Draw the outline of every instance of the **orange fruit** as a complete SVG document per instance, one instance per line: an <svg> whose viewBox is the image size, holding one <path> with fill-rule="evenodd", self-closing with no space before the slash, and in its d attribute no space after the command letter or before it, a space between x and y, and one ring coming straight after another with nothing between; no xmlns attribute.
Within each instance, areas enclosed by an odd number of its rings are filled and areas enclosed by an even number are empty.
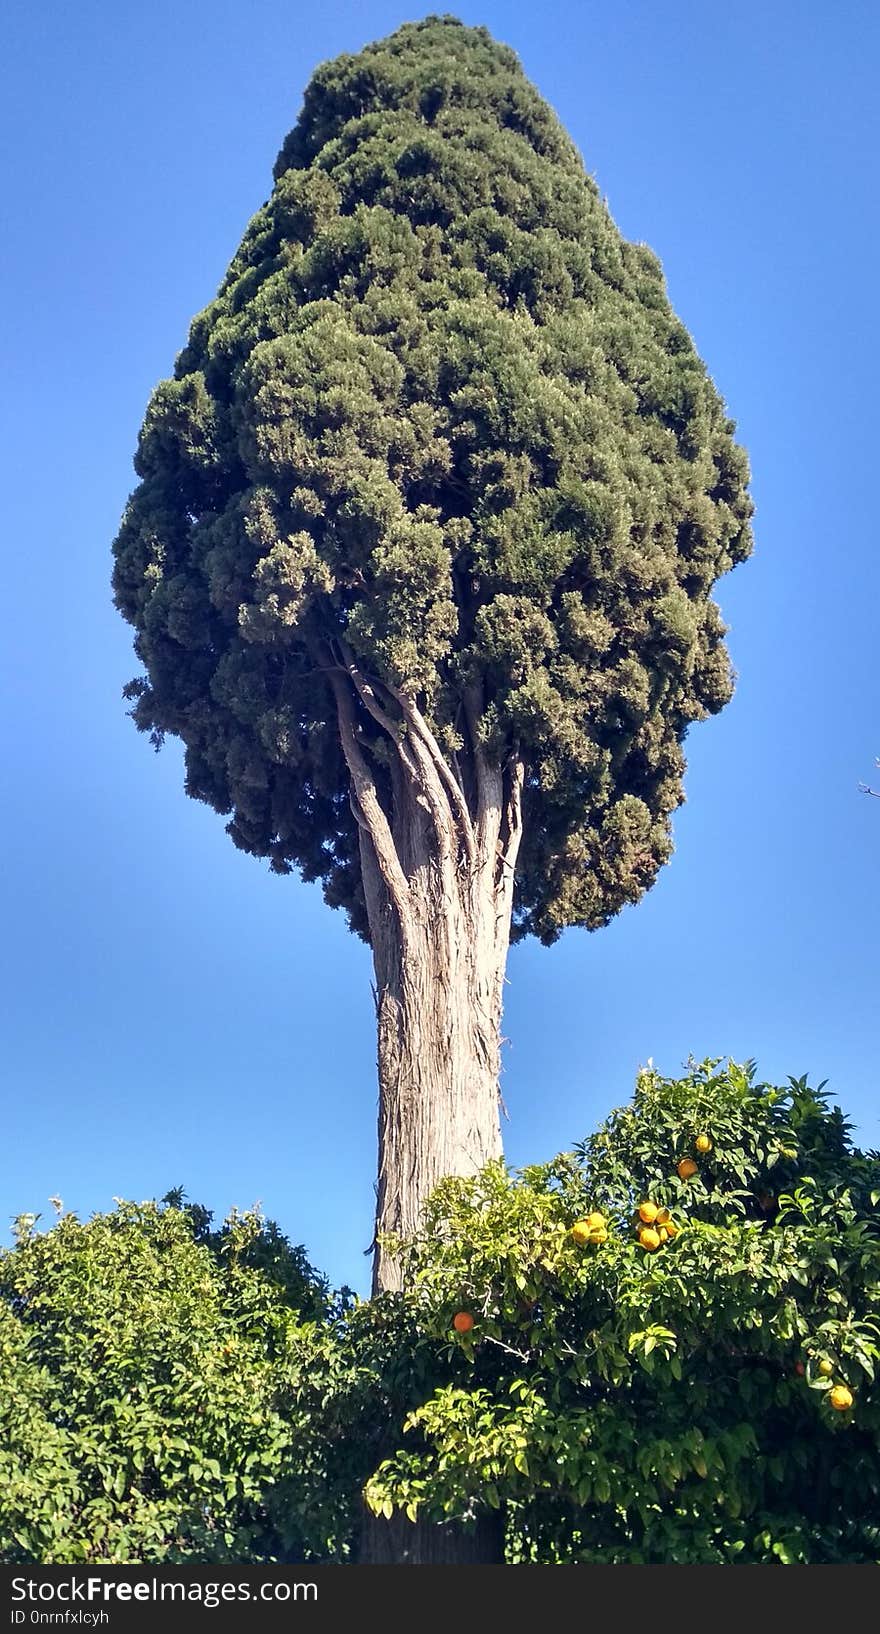
<svg viewBox="0 0 880 1634"><path fill-rule="evenodd" d="M660 1226L658 1232L661 1242L665 1242L669 1240L670 1234L668 1228L665 1226Z"/></svg>
<svg viewBox="0 0 880 1634"><path fill-rule="evenodd" d="M587 1220L583 1220L575 1222L571 1229L571 1235L574 1241L580 1246L584 1245L589 1241L591 1233L591 1228Z"/></svg>
<svg viewBox="0 0 880 1634"><path fill-rule="evenodd" d="M666 1222L665 1229L670 1239L676 1236L679 1228L671 1218Z"/></svg>
<svg viewBox="0 0 880 1634"><path fill-rule="evenodd" d="M461 1334L467 1334L474 1328L474 1317L468 1312L460 1311L453 1317L453 1326L456 1331Z"/></svg>
<svg viewBox="0 0 880 1634"><path fill-rule="evenodd" d="M659 1248L661 1242L660 1233L650 1226L643 1226L638 1234L640 1245L648 1251L652 1252Z"/></svg>
<svg viewBox="0 0 880 1634"><path fill-rule="evenodd" d="M832 1407L837 1411L845 1411L851 1407L853 1402L852 1393L846 1385L840 1384L833 1387L829 1393L829 1397Z"/></svg>
<svg viewBox="0 0 880 1634"><path fill-rule="evenodd" d="M833 1365L831 1361L824 1357L818 1364L818 1371L821 1376L828 1377L832 1375L833 1371Z"/></svg>
<svg viewBox="0 0 880 1634"><path fill-rule="evenodd" d="M712 1150L712 1142L709 1136L705 1134L699 1134L695 1140L695 1146L697 1151L705 1154Z"/></svg>
<svg viewBox="0 0 880 1634"><path fill-rule="evenodd" d="M599 1231L607 1228L607 1224L606 1218L600 1211L592 1211L587 1218L587 1224L591 1231Z"/></svg>
<svg viewBox="0 0 880 1634"><path fill-rule="evenodd" d="M658 1207L653 1201L647 1200L639 1204L638 1213L640 1218L643 1223L650 1225L654 1223L659 1212Z"/></svg>
<svg viewBox="0 0 880 1634"><path fill-rule="evenodd" d="M697 1173L698 1166L694 1160L690 1158L684 1158L677 1164L677 1173L682 1180L687 1180Z"/></svg>
<svg viewBox="0 0 880 1634"><path fill-rule="evenodd" d="M669 1208L664 1207L659 1208L655 1217L654 1224L658 1227L662 1225L669 1225L671 1217Z"/></svg>

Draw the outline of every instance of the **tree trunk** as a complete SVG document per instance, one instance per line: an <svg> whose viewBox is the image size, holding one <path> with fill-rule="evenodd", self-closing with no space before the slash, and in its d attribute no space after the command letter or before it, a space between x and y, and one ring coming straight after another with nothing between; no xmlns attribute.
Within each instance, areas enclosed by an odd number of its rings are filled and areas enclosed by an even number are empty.
<svg viewBox="0 0 880 1634"><path fill-rule="evenodd" d="M478 902L474 880L465 873L447 882L432 859L418 866L409 877L410 905L402 937L393 906L377 892L381 905L372 926L378 1021L379 1153L374 1290L399 1286L399 1268L382 1243L385 1233L406 1239L418 1228L423 1201L446 1175L469 1175L503 1154L499 1116L500 1020L506 941L491 934L494 901Z"/></svg>
<svg viewBox="0 0 880 1634"><path fill-rule="evenodd" d="M411 1522L400 1512L389 1520L365 1511L357 1563L372 1565L402 1564L421 1565L445 1565L504 1564L504 1523L501 1511L495 1510L479 1517L470 1529L454 1524Z"/></svg>
<svg viewBox="0 0 880 1634"><path fill-rule="evenodd" d="M385 1237L405 1240L418 1230L425 1201L444 1176L468 1176L502 1154L499 1114L500 1030L504 976L510 937L515 866L520 840L524 765L516 753L499 765L483 749L479 729L482 699L465 698L465 743L453 761L445 756L413 697L367 676L348 647L339 641L326 667L335 696L341 741L351 778L350 803L359 828L361 875L375 969L379 1084L379 1159L373 1293L401 1287L402 1267ZM478 1515L472 1528L410 1520L398 1513L388 1520L363 1512L359 1564L503 1564L503 1519L497 1514Z"/></svg>
<svg viewBox="0 0 880 1634"><path fill-rule="evenodd" d="M352 809L359 825L361 873L375 969L378 1033L379 1141L374 1292L400 1287L401 1268L382 1240L385 1234L405 1239L417 1231L425 1201L442 1177L471 1175L502 1154L499 1114L500 1030L504 976L510 936L515 864L521 833L522 761L514 755L502 766L493 762L480 743L478 699L467 699L467 743L453 765L445 756L412 697L367 677L347 646L339 643L342 662L330 667L342 743L350 773Z"/></svg>

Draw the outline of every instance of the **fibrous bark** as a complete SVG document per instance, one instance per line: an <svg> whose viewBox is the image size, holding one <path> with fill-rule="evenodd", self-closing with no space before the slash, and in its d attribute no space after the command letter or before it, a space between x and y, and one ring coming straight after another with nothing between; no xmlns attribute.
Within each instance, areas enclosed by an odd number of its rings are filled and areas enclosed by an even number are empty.
<svg viewBox="0 0 880 1634"><path fill-rule="evenodd" d="M467 711L467 752L455 768L445 756L414 698L367 677L349 649L340 643L337 662L328 666L351 783L351 804L360 828L361 868L375 969L378 1034L379 1154L374 1291L400 1286L400 1269L384 1237L406 1238L417 1230L425 1200L444 1175L470 1175L501 1154L499 1110L500 1029L504 975L509 944L516 858L521 834L522 761L513 755L502 768L479 743L476 704Z"/></svg>

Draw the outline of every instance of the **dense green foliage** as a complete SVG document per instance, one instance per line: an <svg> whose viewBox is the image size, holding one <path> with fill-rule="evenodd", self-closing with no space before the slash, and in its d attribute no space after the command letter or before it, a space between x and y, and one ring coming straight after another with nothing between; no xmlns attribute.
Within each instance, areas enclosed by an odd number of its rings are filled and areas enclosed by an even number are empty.
<svg viewBox="0 0 880 1634"><path fill-rule="evenodd" d="M462 1515L470 1498L508 1502L511 1559L647 1563L880 1561L880 1397L875 1380L880 1331L880 1159L851 1152L845 1119L801 1080L782 1090L753 1085L750 1071L708 1063L677 1082L642 1073L633 1102L579 1149L578 1159L527 1172L518 1183L498 1169L472 1182L450 1181L434 1200L433 1229L412 1251L412 1273L440 1322L462 1305L476 1316L475 1328L460 1344L474 1357L472 1379L447 1385L411 1416L412 1451L400 1451L369 1483L373 1502L412 1503L431 1514ZM632 1212L643 1198L669 1206L679 1234L655 1252L646 1252L637 1238ZM610 1225L608 1242L594 1247L573 1244L568 1222L598 1207ZM831 1391L847 1385L854 1405L837 1413ZM695 1176L681 1181L676 1164L689 1156L699 1164ZM695 1139L707 1132L713 1145L708 1155L695 1154Z"/></svg>
<svg viewBox="0 0 880 1634"><path fill-rule="evenodd" d="M750 1070L707 1062L677 1081L642 1072L633 1099L575 1152L514 1177L497 1165L473 1180L448 1180L434 1197L423 1237L408 1247L408 1289L363 1303L331 1299L301 1254L250 1216L213 1233L203 1211L183 1208L178 1194L161 1207L124 1205L83 1225L68 1215L44 1235L22 1221L18 1246L0 1257L0 1559L9 1561L350 1559L364 1490L376 1510L465 1521L487 1503L505 1508L508 1560L680 1563L880 1562L880 1158L853 1150L845 1118L801 1080L779 1089L755 1083ZM653 1253L639 1244L632 1215L645 1198L669 1207L678 1233ZM606 1241L580 1246L571 1225L598 1208L609 1222ZM473 1316L473 1330L460 1336L451 1325L458 1311ZM853 1403L835 1411L832 1391L846 1385ZM698 1172L681 1181L676 1165L690 1156Z"/></svg>
<svg viewBox="0 0 880 1634"><path fill-rule="evenodd" d="M431 18L318 70L276 165L274 193L250 224L218 296L195 321L173 376L155 390L139 440L136 488L116 543L115 600L134 628L145 675L128 688L138 726L185 742L187 791L228 815L234 842L282 871L296 865L367 935L355 826L327 671L342 636L367 672L418 699L468 794L468 759L478 742L501 766L513 752L525 760L524 830L514 911L516 932L552 940L566 924L599 925L647 889L670 852L669 817L680 801L686 727L722 707L732 687L712 583L750 550L746 462L720 399L668 301L654 254L622 239L573 145L507 48L449 18ZM393 801L383 734L359 703L361 742L387 808Z"/></svg>
<svg viewBox="0 0 880 1634"><path fill-rule="evenodd" d="M24 1562L234 1560L256 1558L280 1549L261 1498L278 1474L290 1440L281 1410L277 1383L288 1330L299 1319L326 1319L331 1309L326 1290L303 1256L252 1216L233 1218L222 1232L212 1233L204 1210L120 1202L114 1212L84 1224L68 1213L47 1233L36 1232L33 1217L17 1222L18 1246L0 1257L0 1561Z"/></svg>

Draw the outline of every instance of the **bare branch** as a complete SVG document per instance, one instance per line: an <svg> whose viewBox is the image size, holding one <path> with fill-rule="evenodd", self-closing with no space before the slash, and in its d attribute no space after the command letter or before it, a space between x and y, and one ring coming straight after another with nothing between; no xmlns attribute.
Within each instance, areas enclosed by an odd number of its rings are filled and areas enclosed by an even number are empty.
<svg viewBox="0 0 880 1634"><path fill-rule="evenodd" d="M440 748L435 736L414 701L402 693L398 700L408 723L424 744L449 799L458 822L464 847L469 860L473 863L475 855L475 837L470 814L463 790Z"/></svg>
<svg viewBox="0 0 880 1634"><path fill-rule="evenodd" d="M395 743L399 743L403 723L392 719L378 702L374 684L362 672L351 649L341 636L336 638L345 671L349 675L362 702L369 713Z"/></svg>
<svg viewBox="0 0 880 1634"><path fill-rule="evenodd" d="M344 668L366 710L392 741L409 774L421 784L432 814L442 851L449 857L454 849L456 836L454 826L457 821L461 842L469 861L474 863L475 843L472 823L463 791L450 768L431 729L413 700L389 682L378 681L366 676L351 649L342 636L337 636L336 642ZM397 704L402 713L403 720L396 719L383 702L383 697Z"/></svg>
<svg viewBox="0 0 880 1634"><path fill-rule="evenodd" d="M337 643L343 660L345 672L351 680L361 701L373 719L380 725L392 742L399 757L413 781L420 781L419 772L406 743L406 723L402 720L396 720L379 702L379 690L391 696L390 689L379 682L365 676L349 646L342 638L338 636Z"/></svg>
<svg viewBox="0 0 880 1634"><path fill-rule="evenodd" d="M339 672L328 675L336 703L342 748L352 781L353 793L373 845L379 870L403 926L406 921L409 903L409 887L397 853L388 819L380 801L373 776L358 741L351 690Z"/></svg>
<svg viewBox="0 0 880 1634"><path fill-rule="evenodd" d="M500 832L502 787L500 770L491 764L480 741L479 728L482 701L475 688L467 688L463 700L476 777L477 793L477 806L475 827L478 861L480 866L494 865L495 847Z"/></svg>
<svg viewBox="0 0 880 1634"><path fill-rule="evenodd" d="M352 814L360 829L369 834L369 826L366 821L360 808L359 803L353 791L349 791L349 803Z"/></svg>
<svg viewBox="0 0 880 1634"><path fill-rule="evenodd" d="M443 863L448 865L453 862L458 834L451 809L439 778L425 747L416 735L409 740L418 771L418 782L434 823Z"/></svg>
<svg viewBox="0 0 880 1634"><path fill-rule="evenodd" d="M531 1359L531 1352L525 1352L509 1345L491 1335L485 1334L481 1336L485 1342L494 1344L504 1352L515 1357L524 1363L528 1363Z"/></svg>
<svg viewBox="0 0 880 1634"><path fill-rule="evenodd" d="M502 852L504 863L513 872L515 867L522 837L522 797L525 773L524 762L515 755L510 764L510 786L505 818L507 833L507 847Z"/></svg>

